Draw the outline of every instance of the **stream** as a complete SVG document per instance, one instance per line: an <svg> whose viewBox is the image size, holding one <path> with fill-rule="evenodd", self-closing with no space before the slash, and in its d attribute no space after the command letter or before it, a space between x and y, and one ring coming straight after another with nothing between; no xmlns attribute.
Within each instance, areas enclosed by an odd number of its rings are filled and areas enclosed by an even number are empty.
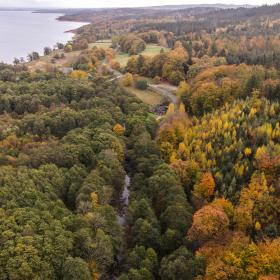
<svg viewBox="0 0 280 280"><path fill-rule="evenodd" d="M128 206L129 202L129 197L130 193L129 188L131 180L131 178L127 175L126 174L125 179L124 188L120 198L122 205L122 207L121 211L117 216L117 223L121 226L125 226L126 224L125 212L125 208Z"/></svg>

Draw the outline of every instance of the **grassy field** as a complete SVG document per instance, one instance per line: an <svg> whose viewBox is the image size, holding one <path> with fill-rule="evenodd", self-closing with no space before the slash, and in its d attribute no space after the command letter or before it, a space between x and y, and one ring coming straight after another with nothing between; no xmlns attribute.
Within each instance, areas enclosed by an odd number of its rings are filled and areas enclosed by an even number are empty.
<svg viewBox="0 0 280 280"><path fill-rule="evenodd" d="M146 48L141 54L145 56L154 56L160 53L161 49L163 49L166 51L170 50L168 49L163 47L155 44L148 44L146 47ZM125 67L130 57L129 54L121 52L119 54L118 53L114 59L114 60L120 63L121 67Z"/></svg>
<svg viewBox="0 0 280 280"><path fill-rule="evenodd" d="M101 40L97 41L94 43L89 44L90 49L91 48L95 46L101 48L110 48L112 43L112 41L108 39L109 40Z"/></svg>
<svg viewBox="0 0 280 280"><path fill-rule="evenodd" d="M159 54L162 48L165 51L169 51L169 49L155 44L149 44L145 47L147 48L140 54L147 56L153 56Z"/></svg>
<svg viewBox="0 0 280 280"><path fill-rule="evenodd" d="M65 58L56 60L54 64L51 61L54 55L63 53L63 50L55 50L49 55L40 57L40 59L26 64L30 71L42 70L46 70L52 67L56 67L58 68L71 66L72 64L82 51L74 51L69 53L65 53ZM148 44L145 50L140 54L147 56L153 56L159 54L162 48L162 47L154 44ZM125 67L130 57L129 54L120 52L115 56L114 60L120 63L121 67ZM104 48L109 48L111 45L111 40L100 40L93 43L89 44L89 48L93 48L94 46ZM167 48L163 48L165 51L169 51Z"/></svg>
<svg viewBox="0 0 280 280"><path fill-rule="evenodd" d="M114 59L114 61L115 61L119 62L121 67L125 67L130 57L129 54L121 52L119 53L118 53Z"/></svg>
<svg viewBox="0 0 280 280"><path fill-rule="evenodd" d="M42 70L46 70L51 67L55 67L59 68L63 67L67 67L71 66L78 56L80 55L81 51L75 51L68 53L64 53L65 57L66 58L55 60L55 63L52 63L52 58L57 54L61 54L65 51L61 50L55 50L49 55L45 56L41 56L39 60L33 61L29 63L27 63L27 65L30 71ZM111 40L101 40L94 43L89 44L89 48L93 48L95 46L105 48L109 48L111 45Z"/></svg>
<svg viewBox="0 0 280 280"><path fill-rule="evenodd" d="M27 63L26 65L31 72L33 71L40 70L47 70L51 67L55 67L59 68L63 67L67 67L71 66L78 56L80 55L81 51L75 51L68 53L64 53L65 57L63 59L59 59L55 60L55 63L51 63L53 58L56 54L61 54L65 51L61 50L55 50L49 55L45 56L41 56L38 60Z"/></svg>
<svg viewBox="0 0 280 280"><path fill-rule="evenodd" d="M138 98L143 102L149 105L156 105L162 103L163 99L163 97L159 94L149 90L140 90L133 87L127 87L126 89Z"/></svg>

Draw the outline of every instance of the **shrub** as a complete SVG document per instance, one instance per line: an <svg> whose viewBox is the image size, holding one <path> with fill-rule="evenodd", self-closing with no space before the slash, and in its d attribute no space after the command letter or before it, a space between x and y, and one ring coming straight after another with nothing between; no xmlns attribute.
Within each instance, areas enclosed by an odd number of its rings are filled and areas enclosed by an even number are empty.
<svg viewBox="0 0 280 280"><path fill-rule="evenodd" d="M65 52L68 53L73 51L73 48L71 44L67 44L64 49Z"/></svg>
<svg viewBox="0 0 280 280"><path fill-rule="evenodd" d="M144 90L146 90L148 86L148 85L147 81L143 79L140 79L136 81L136 85L135 85L137 89Z"/></svg>
<svg viewBox="0 0 280 280"><path fill-rule="evenodd" d="M133 85L133 77L131 73L127 73L123 76L122 81L123 86L128 87Z"/></svg>

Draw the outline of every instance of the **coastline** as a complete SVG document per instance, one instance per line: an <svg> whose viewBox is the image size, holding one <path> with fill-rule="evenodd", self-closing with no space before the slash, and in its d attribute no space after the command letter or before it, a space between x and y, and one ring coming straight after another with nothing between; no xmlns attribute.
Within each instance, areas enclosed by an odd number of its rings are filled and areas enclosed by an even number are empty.
<svg viewBox="0 0 280 280"><path fill-rule="evenodd" d="M74 22L78 24L79 23L82 25L77 28L64 31L63 33L72 33L73 35L71 39L72 39L77 35L77 31L78 29L87 25L91 24L91 22L82 21L74 20L63 19L63 17L67 15L68 14L59 12L61 10L24 10L26 11L30 11L31 13L38 14L59 14L59 16L55 18L56 21L63 22Z"/></svg>
<svg viewBox="0 0 280 280"><path fill-rule="evenodd" d="M43 53L42 50L44 46L50 45L51 46L60 40L63 44L73 40L74 40L78 29L88 24L88 22L80 21L76 21L60 20L66 14L53 10L50 14L56 14L51 16L50 16L56 23L56 25L60 25L60 24L66 28L59 28L61 36L58 35L56 31L53 38L58 38L53 40L51 35L42 36L36 41L31 48L26 48L24 43L24 39L22 39L22 44L21 41L20 36L15 35L17 39L17 43L13 44L13 48L12 52L14 55L14 57L21 57L25 58L29 53L33 51L38 52L42 57ZM16 13L21 13L39 14L43 12L42 10L26 9L0 9L1 13L6 14L7 13L6 17L10 19L10 12L11 14L11 18L18 17ZM8 64L12 64L14 58L9 54L8 49L5 44L1 46L1 57L0 61ZM13 33L14 27L11 30L11 37ZM36 18L41 17L38 14ZM51 24L52 28L55 24ZM24 34L25 30L20 34ZM13 11L14 12L16 16L13 15ZM43 14L42 17L46 17ZM46 15L47 19L49 17ZM22 45L24 47L19 47ZM67 22L69 23L67 26Z"/></svg>

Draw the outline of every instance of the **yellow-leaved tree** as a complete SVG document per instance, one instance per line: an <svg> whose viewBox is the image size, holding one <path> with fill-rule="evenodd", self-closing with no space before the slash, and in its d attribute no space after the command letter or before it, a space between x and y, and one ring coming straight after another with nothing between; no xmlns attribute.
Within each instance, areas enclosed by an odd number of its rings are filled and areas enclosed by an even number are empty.
<svg viewBox="0 0 280 280"><path fill-rule="evenodd" d="M123 76L122 81L122 85L126 87L132 86L133 84L133 77L131 73L127 73Z"/></svg>
<svg viewBox="0 0 280 280"><path fill-rule="evenodd" d="M186 96L190 93L190 88L189 84L185 81L181 81L176 92L176 94L178 98L182 98Z"/></svg>
<svg viewBox="0 0 280 280"><path fill-rule="evenodd" d="M75 70L69 75L73 78L76 79L87 79L88 77L88 73L84 71L80 70Z"/></svg>
<svg viewBox="0 0 280 280"><path fill-rule="evenodd" d="M166 113L167 116L173 114L175 111L175 104L174 103L170 103L168 107L168 109Z"/></svg>
<svg viewBox="0 0 280 280"><path fill-rule="evenodd" d="M124 135L125 129L121 124L116 124L113 128L113 130L116 134L120 136Z"/></svg>
<svg viewBox="0 0 280 280"><path fill-rule="evenodd" d="M195 198L203 200L207 199L214 194L215 186L215 182L213 177L211 173L209 172L207 172L202 174L201 178L197 184L195 184L194 189L192 193Z"/></svg>
<svg viewBox="0 0 280 280"><path fill-rule="evenodd" d="M180 103L179 108L179 113L181 114L185 114L186 113L185 106L183 103Z"/></svg>

